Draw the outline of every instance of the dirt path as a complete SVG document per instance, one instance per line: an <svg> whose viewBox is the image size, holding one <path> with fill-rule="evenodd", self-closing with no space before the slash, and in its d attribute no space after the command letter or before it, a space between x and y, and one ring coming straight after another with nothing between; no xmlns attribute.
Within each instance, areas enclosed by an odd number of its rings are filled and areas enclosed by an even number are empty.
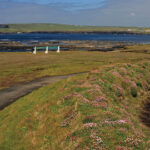
<svg viewBox="0 0 150 150"><path fill-rule="evenodd" d="M34 80L30 82L21 83L13 86L9 88L2 90L0 90L0 110L4 109L6 107L12 103L14 102L21 97L22 97L30 93L34 90L39 88L45 85L47 85L51 83L54 83L63 79L65 79L69 77L74 76L78 74L82 74L87 72L81 72L83 73L79 73L67 75L60 76L48 77L43 77L39 79Z"/></svg>

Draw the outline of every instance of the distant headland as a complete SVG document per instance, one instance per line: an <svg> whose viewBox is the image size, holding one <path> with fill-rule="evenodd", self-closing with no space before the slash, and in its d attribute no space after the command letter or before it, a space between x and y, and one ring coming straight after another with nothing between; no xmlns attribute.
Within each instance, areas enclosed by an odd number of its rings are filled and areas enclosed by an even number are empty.
<svg viewBox="0 0 150 150"><path fill-rule="evenodd" d="M48 24L44 23L36 24L38 23L35 23L31 24L0 24L0 33L19 33L17 34L24 33L106 33L123 34L150 34L150 28L138 27L122 27L104 26L87 26L75 25L57 24Z"/></svg>

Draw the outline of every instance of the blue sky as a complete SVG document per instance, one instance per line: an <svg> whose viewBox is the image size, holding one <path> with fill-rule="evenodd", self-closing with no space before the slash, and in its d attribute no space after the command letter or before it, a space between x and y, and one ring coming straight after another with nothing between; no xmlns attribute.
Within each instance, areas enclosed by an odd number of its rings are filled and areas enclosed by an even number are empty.
<svg viewBox="0 0 150 150"><path fill-rule="evenodd" d="M149 10L150 4L150 0L0 0L0 23L60 23L64 24L87 25L91 25L112 26L137 26L150 27L150 8Z"/></svg>
<svg viewBox="0 0 150 150"><path fill-rule="evenodd" d="M107 0L90 0L92 1L88 0L2 0L4 1L8 1L11 2L9 1L16 2L29 3L44 4L59 3L68 3L75 4L83 6L84 5L89 5L90 8L90 5L96 5L94 6L100 5L101 1L102 2Z"/></svg>
<svg viewBox="0 0 150 150"><path fill-rule="evenodd" d="M1 0L7 2L22 3L38 4L41 5L50 5L54 6L55 5L56 7L60 7L60 6L64 9L66 10L73 11L85 9L92 9L97 8L103 6L106 1L107 0Z"/></svg>

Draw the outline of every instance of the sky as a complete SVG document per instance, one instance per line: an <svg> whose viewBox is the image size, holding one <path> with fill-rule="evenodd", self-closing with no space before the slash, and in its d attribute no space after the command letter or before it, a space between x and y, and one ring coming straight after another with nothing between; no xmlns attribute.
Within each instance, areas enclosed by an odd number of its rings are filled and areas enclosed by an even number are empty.
<svg viewBox="0 0 150 150"><path fill-rule="evenodd" d="M0 24L17 23L49 23L72 24L77 25L110 26L131 26L146 27L150 27L150 0L0 0Z"/></svg>

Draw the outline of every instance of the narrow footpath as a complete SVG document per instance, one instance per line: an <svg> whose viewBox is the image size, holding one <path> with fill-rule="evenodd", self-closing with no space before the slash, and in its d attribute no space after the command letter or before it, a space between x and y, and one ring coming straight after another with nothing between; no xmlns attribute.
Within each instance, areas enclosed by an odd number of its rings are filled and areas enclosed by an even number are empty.
<svg viewBox="0 0 150 150"><path fill-rule="evenodd" d="M12 103L14 102L21 97L22 97L30 93L34 90L46 85L57 82L58 81L65 79L69 77L74 76L80 74L87 73L85 72L80 72L82 73L78 73L66 75L58 76L48 77L44 77L34 80L30 82L26 82L18 84L6 89L0 90L0 110L4 109L6 107Z"/></svg>

